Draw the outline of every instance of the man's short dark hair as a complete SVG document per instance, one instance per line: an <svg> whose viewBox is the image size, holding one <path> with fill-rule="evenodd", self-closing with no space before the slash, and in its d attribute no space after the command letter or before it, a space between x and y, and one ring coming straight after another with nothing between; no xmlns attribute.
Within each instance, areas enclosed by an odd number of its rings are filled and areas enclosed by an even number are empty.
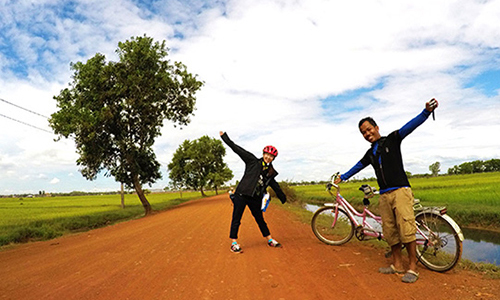
<svg viewBox="0 0 500 300"><path fill-rule="evenodd" d="M370 117L365 117L367 118L364 118L359 121L358 128L360 128L363 123L367 121L374 127L378 126L374 119Z"/></svg>

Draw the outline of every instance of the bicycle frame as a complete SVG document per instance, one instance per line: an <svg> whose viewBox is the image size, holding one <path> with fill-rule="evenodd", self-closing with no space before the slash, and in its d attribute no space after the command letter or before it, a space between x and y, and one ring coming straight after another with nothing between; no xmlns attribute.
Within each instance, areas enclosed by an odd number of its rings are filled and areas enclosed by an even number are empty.
<svg viewBox="0 0 500 300"><path fill-rule="evenodd" d="M337 186L336 203L327 203L323 205L327 206L331 206L335 208L335 213L334 224L333 222L332 227L334 226L338 216L338 207L341 206L346 212L351 220L355 225L356 228L361 227L369 231L365 232L364 231L364 235L374 237L379 239L383 239L383 234L367 222L367 217L371 218L377 222L378 224L382 225L382 221L381 217L376 215L369 210L366 206L363 208L363 212L359 212L341 195ZM359 223L356 217L362 218L362 221ZM330 194L333 195L329 189Z"/></svg>
<svg viewBox="0 0 500 300"><path fill-rule="evenodd" d="M382 226L382 218L376 215L365 206L360 214L340 193L340 187L335 184L331 185L336 188L337 192L335 197L336 201L335 203L325 203L324 206L330 206L335 208L335 216L332 228L335 224L338 216L338 207L341 206L348 215L350 219L354 224L356 228L363 228L363 235L376 238L380 240L384 238L383 233L377 230L367 222L367 216L371 218ZM418 225L421 225L428 230L432 235L432 231L424 224L416 224L417 236L422 237L416 239L417 245L425 245L433 248L432 239L420 229ZM460 240L463 241L463 235L460 229L453 220L445 214L441 213L439 214L446 218L459 233ZM358 222L357 217L362 218L362 222ZM329 187L328 192L333 196L334 196ZM430 208L422 208L425 209L432 209Z"/></svg>

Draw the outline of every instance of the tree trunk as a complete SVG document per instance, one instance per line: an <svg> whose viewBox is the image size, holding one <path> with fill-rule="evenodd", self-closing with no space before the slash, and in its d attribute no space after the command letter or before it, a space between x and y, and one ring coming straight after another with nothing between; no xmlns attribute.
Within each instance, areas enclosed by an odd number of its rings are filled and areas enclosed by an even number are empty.
<svg viewBox="0 0 500 300"><path fill-rule="evenodd" d="M122 209L125 208L124 197L124 185L122 181L121 186L121 205Z"/></svg>
<svg viewBox="0 0 500 300"><path fill-rule="evenodd" d="M200 190L202 197L206 197L206 194L204 192L203 187L201 187Z"/></svg>
<svg viewBox="0 0 500 300"><path fill-rule="evenodd" d="M145 215L147 216L151 214L152 209L150 204L145 196L144 192L140 183L137 175L135 175L134 178L134 187L139 198L145 210Z"/></svg>

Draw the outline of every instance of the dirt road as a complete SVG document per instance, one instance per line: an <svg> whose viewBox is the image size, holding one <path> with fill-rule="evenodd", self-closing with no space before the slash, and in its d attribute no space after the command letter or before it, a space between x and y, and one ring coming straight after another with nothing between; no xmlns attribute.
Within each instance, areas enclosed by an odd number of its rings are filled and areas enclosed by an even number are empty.
<svg viewBox="0 0 500 300"><path fill-rule="evenodd" d="M228 233L231 211L231 206L227 194L189 202L167 211L152 216L118 224L104 228L44 242L31 243L0 251L0 299L94 299L218 299L287 299L399 299L500 299L500 285L498 280L488 280L470 272L455 270L443 274L430 271L420 266L420 279L414 284L402 284L400 275L383 275L377 273L378 267L387 263L382 250L375 249L365 244L351 243L338 247L328 246L316 240L308 224L300 223L295 216L273 204L266 213L266 219L274 237L283 244L282 248L269 248L262 237L248 210L244 214L239 240L245 253L235 255L229 251Z"/></svg>

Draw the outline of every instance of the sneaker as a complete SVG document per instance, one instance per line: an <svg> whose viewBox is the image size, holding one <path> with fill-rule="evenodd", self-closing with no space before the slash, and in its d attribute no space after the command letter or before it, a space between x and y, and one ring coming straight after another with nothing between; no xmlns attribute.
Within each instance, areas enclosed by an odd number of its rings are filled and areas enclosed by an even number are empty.
<svg viewBox="0 0 500 300"><path fill-rule="evenodd" d="M268 241L268 245L271 247L273 247L277 248L283 246L280 243L273 239L271 239Z"/></svg>
<svg viewBox="0 0 500 300"><path fill-rule="evenodd" d="M239 244L235 243L234 242L231 246L230 251L231 249L231 252L235 253L239 253L243 252Z"/></svg>

